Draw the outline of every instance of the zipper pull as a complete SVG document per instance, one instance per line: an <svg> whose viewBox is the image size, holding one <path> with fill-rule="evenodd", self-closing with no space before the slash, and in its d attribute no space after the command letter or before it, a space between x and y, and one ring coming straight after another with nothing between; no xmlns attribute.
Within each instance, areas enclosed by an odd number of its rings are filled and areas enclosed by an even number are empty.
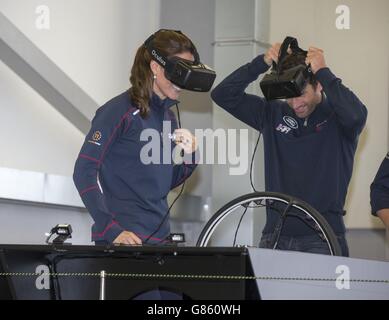
<svg viewBox="0 0 389 320"><path fill-rule="evenodd" d="M305 119L303 126L304 124L304 127L308 127L307 126L308 117L306 118Z"/></svg>

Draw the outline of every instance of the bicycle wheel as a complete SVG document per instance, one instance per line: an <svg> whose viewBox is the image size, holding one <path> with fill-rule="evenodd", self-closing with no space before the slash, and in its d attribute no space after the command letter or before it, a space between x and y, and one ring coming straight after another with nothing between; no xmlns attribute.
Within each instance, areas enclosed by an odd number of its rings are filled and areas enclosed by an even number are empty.
<svg viewBox="0 0 389 320"><path fill-rule="evenodd" d="M331 227L322 215L310 205L303 201L285 194L273 192L255 192L253 193L243 195L231 201L218 210L205 225L197 241L196 246L203 247L208 246L210 240L214 232L219 225L226 217L235 213L237 208L244 207L244 208L263 207L267 206L272 203L280 203L284 205L287 212L291 208L295 211L301 212L305 216L312 220L318 233L322 235L328 246L331 255L341 256L341 249L335 234ZM285 218L292 215L285 211Z"/></svg>

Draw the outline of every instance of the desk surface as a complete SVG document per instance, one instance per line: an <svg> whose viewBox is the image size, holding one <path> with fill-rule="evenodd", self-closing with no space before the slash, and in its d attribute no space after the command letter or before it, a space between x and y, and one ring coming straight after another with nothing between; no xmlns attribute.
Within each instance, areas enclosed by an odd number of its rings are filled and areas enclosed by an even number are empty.
<svg viewBox="0 0 389 320"><path fill-rule="evenodd" d="M15 245L11 244L0 244L0 250L7 251L28 251L32 252L59 253L86 253L84 252L93 253L130 253L128 254L136 253L151 254L160 253L176 255L176 254L185 255L215 255L219 254L228 255L247 255L249 250L245 247L197 247L173 246L154 246L150 245L146 246L127 246L123 245L117 246L116 245L104 246L68 245L70 244L60 245L37 245L19 244Z"/></svg>
<svg viewBox="0 0 389 320"><path fill-rule="evenodd" d="M3 297L17 299L98 299L99 287L99 273L103 270L110 275L107 281L107 299L128 299L138 293L151 288L167 288L176 292L184 293L193 299L245 299L247 295L247 281L239 279L229 279L230 275L246 276L251 273L247 248L156 246L107 246L51 245L0 245L0 271L11 275L3 278L3 285L4 291L9 291ZM54 286L50 285L50 290L36 290L37 268L44 266L48 273L57 275L52 278ZM8 290L5 281L8 281Z"/></svg>

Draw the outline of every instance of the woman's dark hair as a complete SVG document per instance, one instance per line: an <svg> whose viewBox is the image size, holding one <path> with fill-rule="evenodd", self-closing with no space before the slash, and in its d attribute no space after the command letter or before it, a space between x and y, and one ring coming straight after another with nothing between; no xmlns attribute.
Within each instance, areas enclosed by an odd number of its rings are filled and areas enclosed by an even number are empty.
<svg viewBox="0 0 389 320"><path fill-rule="evenodd" d="M137 51L131 71L130 79L131 87L129 91L132 102L140 111L140 113L143 118L147 117L150 111L149 103L153 93L153 74L150 68L151 56L143 43ZM169 30L161 30L154 34L152 42L152 47L168 58L184 52L189 52L195 55L196 49L190 39L180 32Z"/></svg>
<svg viewBox="0 0 389 320"><path fill-rule="evenodd" d="M282 70L287 70L291 68L295 67L299 65L305 65L306 56L306 52L301 52L288 54L280 63L280 72L284 71ZM318 82L317 81L312 72L309 78L309 82L315 89L316 87Z"/></svg>

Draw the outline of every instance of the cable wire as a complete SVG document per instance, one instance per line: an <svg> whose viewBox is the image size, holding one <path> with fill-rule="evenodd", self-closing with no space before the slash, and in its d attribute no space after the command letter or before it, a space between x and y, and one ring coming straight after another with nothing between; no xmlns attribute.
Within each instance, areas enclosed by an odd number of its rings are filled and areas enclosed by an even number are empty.
<svg viewBox="0 0 389 320"><path fill-rule="evenodd" d="M184 190L186 181L183 182L183 183L180 191L176 198L175 198L165 214L162 220L154 232L153 232L145 239L144 244L148 244L146 243L159 231L166 220L170 213L171 209L182 194ZM176 106L178 122L178 128L181 128L181 121L180 114L178 106L178 104L174 105ZM161 240L157 243L161 243L166 241L165 240ZM181 150L181 156L183 156L183 150Z"/></svg>
<svg viewBox="0 0 389 320"><path fill-rule="evenodd" d="M250 168L250 183L253 190L253 191L258 192L255 187L254 185L253 178L253 164L256 152L257 152L258 147L261 136L261 132L259 131L258 130L259 134L258 137L254 150L251 161Z"/></svg>

